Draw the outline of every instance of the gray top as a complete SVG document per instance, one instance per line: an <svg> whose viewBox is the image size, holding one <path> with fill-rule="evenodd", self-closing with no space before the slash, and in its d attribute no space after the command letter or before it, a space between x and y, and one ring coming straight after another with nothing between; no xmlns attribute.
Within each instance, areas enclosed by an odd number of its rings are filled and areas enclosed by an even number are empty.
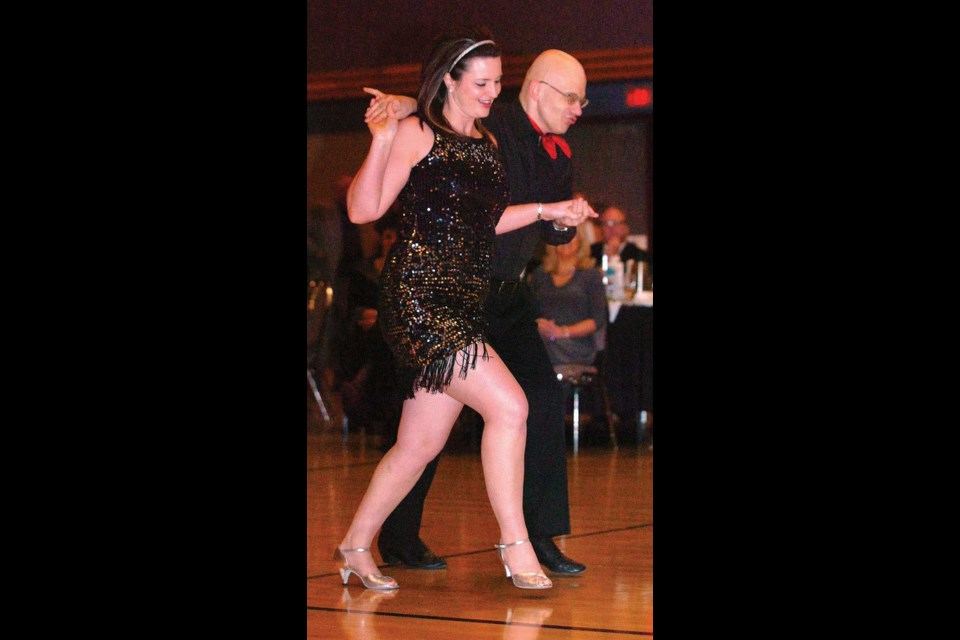
<svg viewBox="0 0 960 640"><path fill-rule="evenodd" d="M570 325L592 317L596 323L599 331L587 336L544 341L552 364L593 364L605 334L608 312L602 277L598 269L578 269L567 283L560 287L556 287L550 274L539 268L531 275L530 286L539 306L538 316L551 320L560 325Z"/></svg>

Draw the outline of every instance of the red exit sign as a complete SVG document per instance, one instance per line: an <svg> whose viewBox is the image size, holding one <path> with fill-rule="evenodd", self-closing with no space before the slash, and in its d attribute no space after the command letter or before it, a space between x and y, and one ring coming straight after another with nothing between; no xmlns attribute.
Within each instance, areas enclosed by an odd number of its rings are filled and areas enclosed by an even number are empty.
<svg viewBox="0 0 960 640"><path fill-rule="evenodd" d="M652 88L648 87L632 87L627 90L626 95L626 105L631 108L646 107L652 105Z"/></svg>

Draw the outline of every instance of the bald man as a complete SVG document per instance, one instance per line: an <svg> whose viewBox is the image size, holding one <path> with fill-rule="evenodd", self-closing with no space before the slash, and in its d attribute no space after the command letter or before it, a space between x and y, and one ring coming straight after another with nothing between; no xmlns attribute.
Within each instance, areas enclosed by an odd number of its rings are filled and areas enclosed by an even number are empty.
<svg viewBox="0 0 960 640"><path fill-rule="evenodd" d="M640 262L648 261L647 252L626 239L630 232L625 211L616 206L609 206L601 213L599 221L602 232L603 240L591 245L591 254L598 264L602 264L602 257L605 253L609 258L617 254L625 265L628 259Z"/></svg>
<svg viewBox="0 0 960 640"><path fill-rule="evenodd" d="M524 270L540 238L550 245L566 244L576 235L576 226L562 227L538 217L527 225L509 233L496 236L490 290L485 306L489 341L524 390L529 405L525 453L523 510L531 543L541 564L556 574L579 574L587 567L562 554L552 537L570 534L564 415L564 394L537 329L535 306L531 292L521 280ZM496 136L511 192L510 204L563 201L573 198L572 150L561 136L577 121L586 105L586 73L578 60L561 50L546 50L529 67L516 102L495 105L483 124ZM384 562L434 570L447 565L419 537L424 502L440 456L426 468L417 484L384 523L377 545ZM392 103L398 107L400 118L415 111L417 102L410 97L385 95L374 89L366 90L380 99L368 109L368 119ZM589 217L598 217L588 206Z"/></svg>

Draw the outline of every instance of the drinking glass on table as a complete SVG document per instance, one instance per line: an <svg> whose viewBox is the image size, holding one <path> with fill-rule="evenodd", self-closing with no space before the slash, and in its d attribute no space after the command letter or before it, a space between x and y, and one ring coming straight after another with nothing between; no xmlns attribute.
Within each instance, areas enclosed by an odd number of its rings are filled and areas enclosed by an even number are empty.
<svg viewBox="0 0 960 640"><path fill-rule="evenodd" d="M638 261L631 259L626 261L624 276L624 296L625 300L632 300L634 297L639 287L639 274Z"/></svg>

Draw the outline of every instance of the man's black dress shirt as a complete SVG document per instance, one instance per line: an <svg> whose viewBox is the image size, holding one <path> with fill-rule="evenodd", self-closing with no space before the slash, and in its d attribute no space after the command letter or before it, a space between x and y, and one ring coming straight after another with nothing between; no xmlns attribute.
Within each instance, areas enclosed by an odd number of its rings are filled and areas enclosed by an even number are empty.
<svg viewBox="0 0 960 640"><path fill-rule="evenodd" d="M561 151L554 160L550 158L519 101L507 104L495 104L490 114L483 122L497 140L510 188L510 204L542 203L555 202L572 199L573 190L572 161ZM552 221L541 221L496 237L493 256L492 278L499 280L517 280L530 259L540 237L550 245L566 244L574 237L577 228L573 227L565 231L556 231Z"/></svg>

